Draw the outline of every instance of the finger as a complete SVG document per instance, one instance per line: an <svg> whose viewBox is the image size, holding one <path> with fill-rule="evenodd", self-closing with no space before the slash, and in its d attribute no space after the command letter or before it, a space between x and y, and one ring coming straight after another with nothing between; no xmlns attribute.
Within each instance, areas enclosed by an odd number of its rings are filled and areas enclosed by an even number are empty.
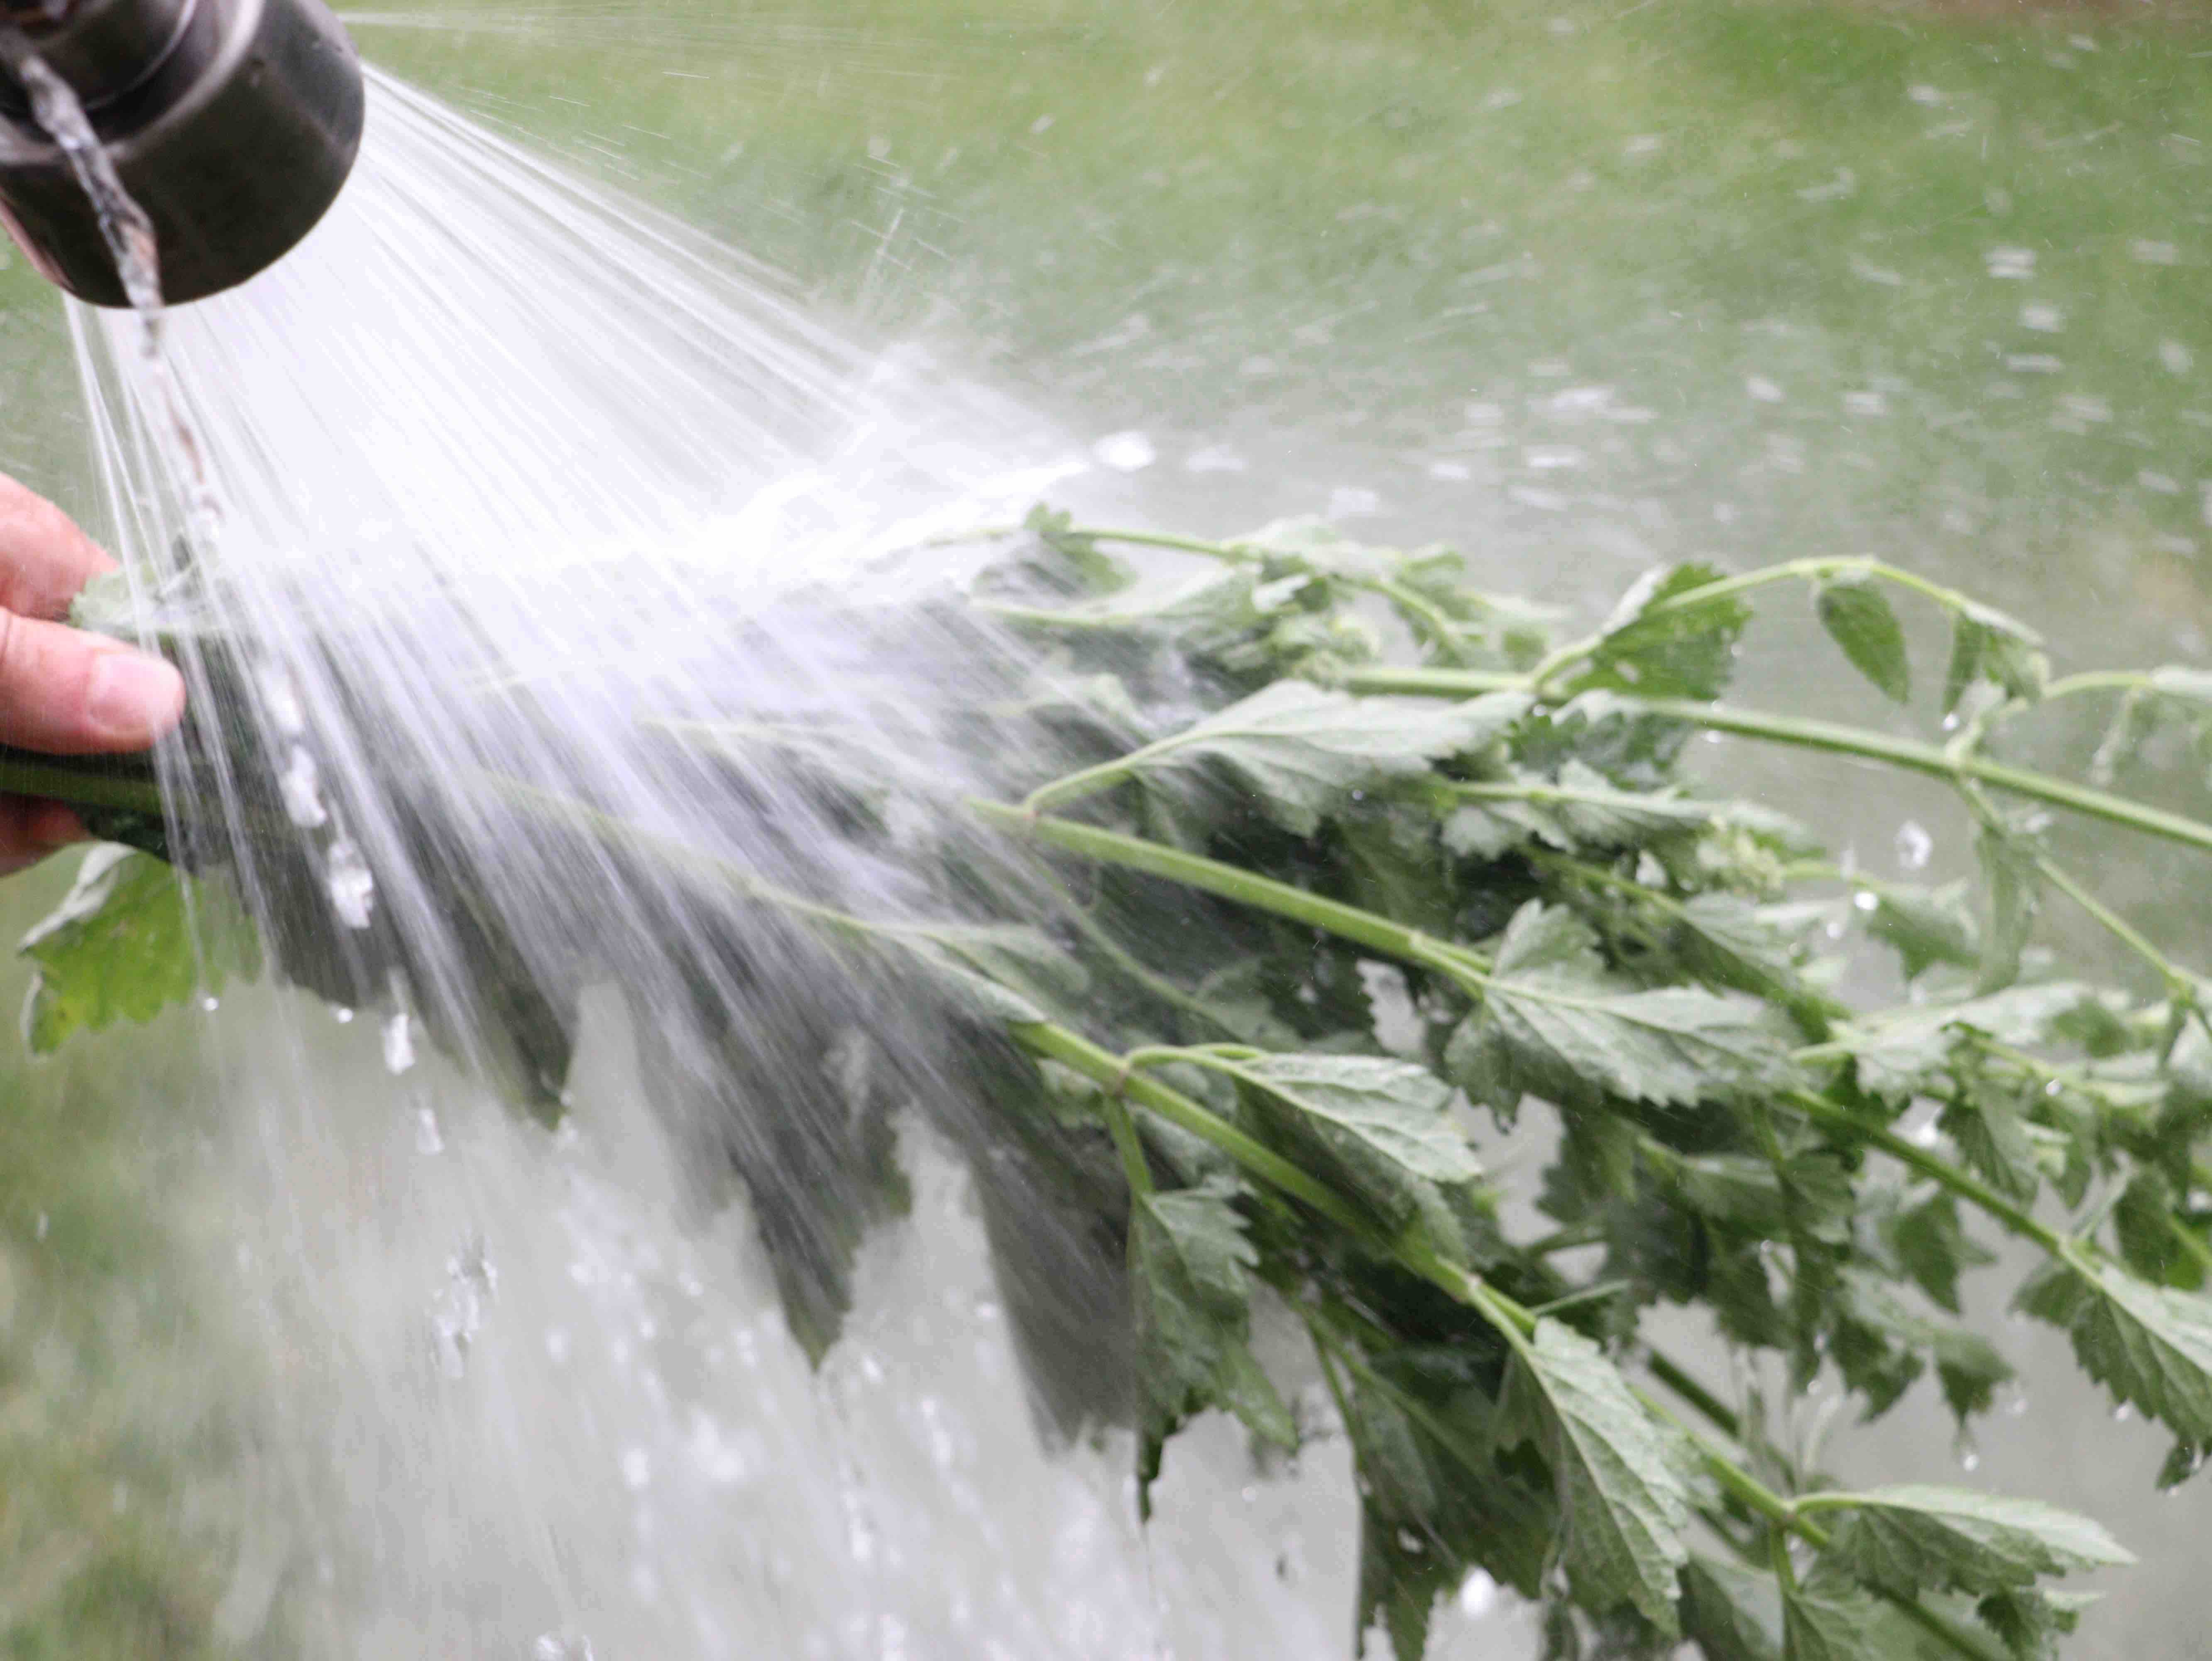
<svg viewBox="0 0 2212 1661"><path fill-rule="evenodd" d="M0 474L0 607L21 616L53 619L66 616L70 603L91 578L114 568L115 562L94 544L65 513L14 479Z"/></svg>
<svg viewBox="0 0 2212 1661"><path fill-rule="evenodd" d="M0 876L10 874L36 864L64 846L88 839L88 833L75 812L61 803L20 798L0 798Z"/></svg>
<svg viewBox="0 0 2212 1661"><path fill-rule="evenodd" d="M0 612L0 744L53 754L69 755L145 750L180 720L185 697L183 678L172 665L118 642L52 623Z"/></svg>

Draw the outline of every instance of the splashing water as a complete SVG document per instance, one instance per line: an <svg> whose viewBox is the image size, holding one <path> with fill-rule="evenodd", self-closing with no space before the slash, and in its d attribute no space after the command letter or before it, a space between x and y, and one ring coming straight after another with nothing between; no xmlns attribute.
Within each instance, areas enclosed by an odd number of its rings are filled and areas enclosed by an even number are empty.
<svg viewBox="0 0 2212 1661"><path fill-rule="evenodd" d="M1111 1412L1121 1373L1110 1274L1022 1161L993 1142L969 1056L752 892L763 885L879 918L949 915L957 901L897 851L981 779L955 727L1010 683L1018 654L939 596L960 574L897 550L1030 498L1072 471L1035 423L903 357L859 352L812 321L763 274L651 213L589 190L390 79L372 76L369 141L334 214L292 258L248 288L169 316L150 356L128 317L71 311L112 520L152 625L183 655L196 706L240 710L246 751L176 745L161 758L180 856L238 889L292 983L383 1019L338 1026L296 993L241 991L205 1020L223 1129L175 1180L174 1231L237 1329L243 1435L261 1450L225 1633L235 1643L348 1656L1341 1656L1354 1548L1342 1445L1318 1445L1302 1482L1253 1491L1244 1449L1216 1423L1176 1445L1148 1542L1136 1532L1123 1434L1061 1446L1054 1431ZM866 800L829 796L782 758L830 748L865 756ZM1029 892L1027 872L983 846L966 850L982 885ZM1316 1565L1292 1597L1273 1573L1285 1537ZM512 1111L488 1080L516 1079L558 1129ZM736 936L699 922L706 891L745 924Z"/></svg>

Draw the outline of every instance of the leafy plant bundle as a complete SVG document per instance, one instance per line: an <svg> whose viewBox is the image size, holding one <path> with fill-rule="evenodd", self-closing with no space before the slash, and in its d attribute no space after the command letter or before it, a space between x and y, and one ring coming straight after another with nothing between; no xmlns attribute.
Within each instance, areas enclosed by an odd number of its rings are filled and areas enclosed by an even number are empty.
<svg viewBox="0 0 2212 1661"><path fill-rule="evenodd" d="M1363 548L1304 523L1230 542L1080 529L1045 511L987 541L995 557L928 625L1028 636L994 696L953 714L951 740L971 764L955 793L908 780L881 734L809 721L715 726L640 717L655 751L710 765L907 873L897 916L611 810L485 778L471 786L548 848L569 838L666 896L679 979L710 1004L665 1074L750 1127L723 1145L753 1189L796 1329L817 1346L834 1338L851 1245L897 1195L884 1116L921 1098L972 1148L1002 1256L1031 1361L1063 1414L1127 1413L1146 1497L1168 1441L1197 1413L1231 1412L1264 1445L1340 1432L1356 1458L1363 1524L1358 1630L1382 1624L1401 1661L1422 1654L1434 1605L1478 1570L1545 1604L1554 1656L1665 1653L1686 1639L1712 1661L2056 1656L2088 1597L2058 1579L2130 1560L2099 1524L2033 1500L1929 1485L1844 1490L1640 1334L1656 1305L1701 1306L1729 1348L1781 1357L1799 1387L1829 1373L1874 1417L1930 1372L1961 1426L1990 1409L2011 1368L1960 1317L1960 1280L2002 1232L2036 1258L2014 1305L2065 1330L2085 1371L2174 1439L2165 1480L2185 1481L2212 1443L2209 983L2167 958L2054 859L2036 814L2054 808L2209 851L2212 826L2110 792L2110 772L2154 727L2212 731L2212 677L2183 668L2051 678L2039 637L2014 618L1871 560L1808 560L1735 577L1691 564L1652 572L1594 634L1559 642L1541 611L1476 592L1458 554ZM1680 781L1685 739L1700 729L1871 761L1952 785L1978 825L1979 891L1877 882L1825 862L1808 832L1759 805L1705 800ZM186 910L226 916L213 854L193 882L114 850L95 853L71 904L33 937L34 1043L151 1010L258 958L243 928L193 958ZM1895 594L1936 607L1951 625L1940 745L1721 703L1753 593L1797 584L1846 660L1900 704L1913 682ZM558 1076L585 961L553 970L482 927L471 1023L506 1025L538 1086ZM2054 703L2118 698L2113 733L2086 784L2002 758L2020 720ZM2044 904L2075 906L2148 970L2141 989L2055 977L2031 939ZM1539 1104L1558 1130L1535 1230L1513 1228L1479 1145ZM0 765L0 785L158 814L153 783L25 759ZM1885 1010L1845 1002L1834 942L1850 922L1894 952L1911 999ZM1322 1410L1255 1355L1255 1320L1303 1329ZM1114 550L1150 544L1207 563L1180 587L1139 584ZM1060 1220L1041 1277L1008 1220L1035 1202ZM1121 1316L1124 1372L1094 1364L1098 1313ZM809 964L798 999L764 989L795 958Z"/></svg>

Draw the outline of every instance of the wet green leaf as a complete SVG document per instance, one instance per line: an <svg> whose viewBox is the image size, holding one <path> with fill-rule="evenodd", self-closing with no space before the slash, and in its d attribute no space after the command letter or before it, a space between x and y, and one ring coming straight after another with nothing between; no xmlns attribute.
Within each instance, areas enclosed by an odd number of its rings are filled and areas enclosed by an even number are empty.
<svg viewBox="0 0 2212 1661"><path fill-rule="evenodd" d="M2069 1331L2077 1360L2120 1402L2131 1404L2194 1446L2212 1444L2212 1302L2202 1295L2148 1284L2115 1266L2083 1260L2073 1264L2048 1264L2022 1287L2016 1304L2022 1311Z"/></svg>
<svg viewBox="0 0 2212 1661"><path fill-rule="evenodd" d="M1845 1588L1815 1589L1808 1587L1784 1594L1785 1639L1784 1661L1895 1661L1894 1637L1881 1605L1867 1594Z"/></svg>
<svg viewBox="0 0 2212 1661"><path fill-rule="evenodd" d="M1166 1441L1189 1417L1210 1407L1235 1413L1256 1435L1285 1448L1294 1446L1297 1437L1286 1407L1249 1348L1250 1271L1258 1260L1234 1205L1235 1186L1218 1179L1199 1188L1142 1196L1133 1202L1129 1244L1139 1401L1139 1495L1146 1512Z"/></svg>
<svg viewBox="0 0 2212 1661"><path fill-rule="evenodd" d="M1678 1577L1689 1561L1685 1538L1690 1518L1690 1498L1681 1474L1686 1460L1674 1438L1640 1406L1613 1364L1594 1342L1556 1320L1540 1319L1519 1359L1515 1387L1531 1386L1540 1406L1566 1527L1565 1559L1579 1597L1598 1610L1626 1602L1667 1635L1677 1634Z"/></svg>
<svg viewBox="0 0 2212 1661"><path fill-rule="evenodd" d="M1867 576L1853 575L1824 580L1814 590L1814 607L1820 624L1850 663L1887 697L1900 704L1910 703L1911 673L1905 636L1884 587Z"/></svg>
<svg viewBox="0 0 2212 1661"><path fill-rule="evenodd" d="M1720 581L1722 574L1711 565L1688 563L1648 571L1626 594L1608 620L1587 664L1571 684L1576 692L1605 689L1651 697L1716 698L1724 691L1733 671L1735 643L1751 616L1749 605L1731 595L1700 604L1683 604L1698 589Z"/></svg>
<svg viewBox="0 0 2212 1661"><path fill-rule="evenodd" d="M1297 680L1284 680L1136 753L1127 764L1139 776L1156 782L1197 770L1217 770L1270 818L1297 835L1310 835L1357 789L1420 772L1438 757L1480 751L1496 740L1527 709L1518 694L1498 694L1460 703L1355 697Z"/></svg>
<svg viewBox="0 0 2212 1661"><path fill-rule="evenodd" d="M218 994L233 978L252 978L261 971L260 944L251 922L221 880L194 882L149 855L102 843L85 853L72 891L58 910L28 934L19 948L37 970L24 1017L27 1040L34 1053L51 1053L74 1034L127 1021L143 1022L197 995Z"/></svg>
<svg viewBox="0 0 2212 1661"><path fill-rule="evenodd" d="M1573 912L1532 901L1516 915L1499 947L1481 1007L1454 1036L1448 1062L1462 1082L1476 1079L1492 1100L1498 1090L1527 1092L1568 1106L1611 1097L1677 1105L1778 1086L1792 1074L1781 1030L1771 1012L1753 1000L1680 987L1645 989L1623 984L1605 969L1593 933Z"/></svg>
<svg viewBox="0 0 2212 1661"><path fill-rule="evenodd" d="M1944 1487L1906 1485L1821 1498L1822 1506L1850 1506L1849 1518L1834 1531L1829 1552L1844 1568L1869 1585L1909 1598L1926 1588L1979 1595L2033 1587L2039 1577L2133 1563L2136 1559L2094 1520L2039 1501Z"/></svg>

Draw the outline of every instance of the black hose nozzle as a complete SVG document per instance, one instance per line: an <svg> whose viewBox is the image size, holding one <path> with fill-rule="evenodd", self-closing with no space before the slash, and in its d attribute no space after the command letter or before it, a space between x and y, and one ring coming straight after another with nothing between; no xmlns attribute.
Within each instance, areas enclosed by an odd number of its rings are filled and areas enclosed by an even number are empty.
<svg viewBox="0 0 2212 1661"><path fill-rule="evenodd" d="M0 0L0 20L77 94L126 189L153 222L165 300L181 304L234 286L278 260L314 227L345 184L358 149L365 114L362 74L350 40L321 0ZM129 303L94 209L59 148L35 123L22 82L0 65L0 218L44 275L78 298L111 307Z"/></svg>

